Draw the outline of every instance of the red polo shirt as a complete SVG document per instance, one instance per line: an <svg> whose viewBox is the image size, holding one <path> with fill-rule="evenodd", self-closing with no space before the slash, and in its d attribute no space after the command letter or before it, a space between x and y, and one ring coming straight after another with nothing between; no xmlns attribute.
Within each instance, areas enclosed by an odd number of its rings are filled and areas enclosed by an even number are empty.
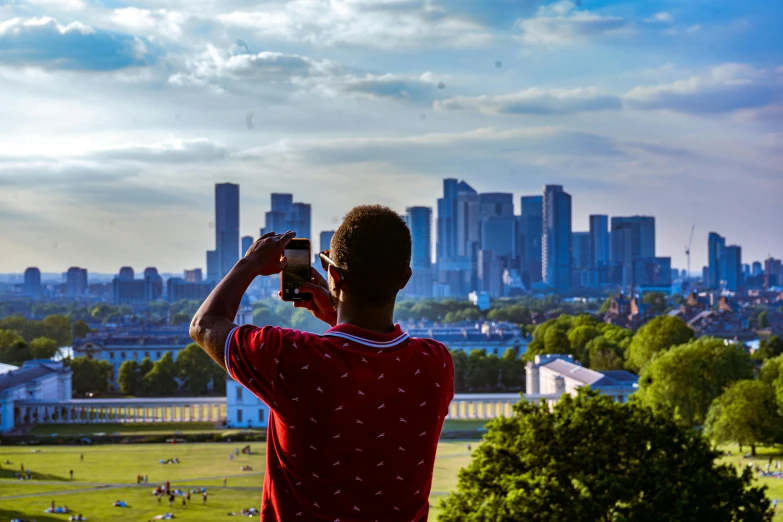
<svg viewBox="0 0 783 522"><path fill-rule="evenodd" d="M275 327L240 326L231 332L225 347L225 362L231 376L270 406L267 439L267 462L261 506L261 521L388 522L427 521L430 489L438 439L454 393L454 368L448 349L434 340L411 338L397 326L390 334L378 334L345 323L330 329L323 336Z"/></svg>

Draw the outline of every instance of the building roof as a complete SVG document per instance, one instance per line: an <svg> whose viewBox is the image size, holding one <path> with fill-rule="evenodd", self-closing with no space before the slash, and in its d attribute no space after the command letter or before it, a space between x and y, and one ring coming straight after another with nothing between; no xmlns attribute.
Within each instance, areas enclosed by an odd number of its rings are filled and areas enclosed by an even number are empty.
<svg viewBox="0 0 783 522"><path fill-rule="evenodd" d="M603 378L591 385L596 388L616 387L632 387L638 384L638 376L630 372L623 370L611 370L600 372L603 374Z"/></svg>
<svg viewBox="0 0 783 522"><path fill-rule="evenodd" d="M0 391L6 391L39 378L54 373L58 371L46 365L35 365L33 366L27 366L17 370L0 375Z"/></svg>
<svg viewBox="0 0 783 522"><path fill-rule="evenodd" d="M564 376L577 381L585 385L591 385L599 381L604 378L603 374L596 371L585 368L577 364L559 358L548 361L540 366L545 367Z"/></svg>

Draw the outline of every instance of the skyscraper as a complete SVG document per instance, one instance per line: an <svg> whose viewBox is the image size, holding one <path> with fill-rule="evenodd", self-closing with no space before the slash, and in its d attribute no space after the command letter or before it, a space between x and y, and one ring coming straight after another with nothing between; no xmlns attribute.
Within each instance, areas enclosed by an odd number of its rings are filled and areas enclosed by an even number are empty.
<svg viewBox="0 0 783 522"><path fill-rule="evenodd" d="M545 185L543 195L543 203L542 268L543 281L554 290L561 294L569 294L571 290L571 196L563 190L562 185Z"/></svg>
<svg viewBox="0 0 783 522"><path fill-rule="evenodd" d="M240 239L239 224L240 207L239 196L239 184L224 183L215 185L215 207L216 255L218 279L222 279L239 260Z"/></svg>
<svg viewBox="0 0 783 522"><path fill-rule="evenodd" d="M120 268L118 276L120 280L133 280L135 277L134 269L129 266L125 266Z"/></svg>
<svg viewBox="0 0 783 522"><path fill-rule="evenodd" d="M722 270L723 274L722 278L725 283L725 289L733 292L737 292L742 284L742 274L741 247L736 245L730 245L725 247L724 254L722 261Z"/></svg>
<svg viewBox="0 0 783 522"><path fill-rule="evenodd" d="M457 179L448 178L443 180L443 197L438 199L437 206L437 245L436 260L439 264L443 260L453 260L457 255L457 218L458 192L459 183Z"/></svg>
<svg viewBox="0 0 783 522"><path fill-rule="evenodd" d="M763 271L761 262L759 261L754 261L752 264L752 275L754 276L758 276L763 275Z"/></svg>
<svg viewBox="0 0 783 522"><path fill-rule="evenodd" d="M291 206L291 210L289 228L297 233L297 237L310 239L312 242L311 227L311 204L303 203L296 202Z"/></svg>
<svg viewBox="0 0 783 522"><path fill-rule="evenodd" d="M590 267L596 267L610 260L610 245L609 230L608 226L609 222L607 215L589 215L590 237L589 244L590 254Z"/></svg>
<svg viewBox="0 0 783 522"><path fill-rule="evenodd" d="M632 216L628 217L611 217L611 261L622 266L622 285L626 286L632 283L634 273L633 266L634 260L652 258L656 257L655 244L655 218L651 216Z"/></svg>
<svg viewBox="0 0 783 522"><path fill-rule="evenodd" d="M191 270L184 270L184 282L191 283L202 283L203 279L202 270L199 268Z"/></svg>
<svg viewBox="0 0 783 522"><path fill-rule="evenodd" d="M411 232L412 247L411 268L427 269L431 268L432 243L431 239L432 211L431 207L408 207L406 211L405 219Z"/></svg>
<svg viewBox="0 0 783 522"><path fill-rule="evenodd" d="M767 289L774 286L783 285L783 264L780 259L770 257L765 260L764 265L765 287Z"/></svg>
<svg viewBox="0 0 783 522"><path fill-rule="evenodd" d="M87 270L79 267L70 267L66 273L66 284L65 293L67 297L81 297L86 293L88 284Z"/></svg>
<svg viewBox="0 0 783 522"><path fill-rule="evenodd" d="M41 273L39 269L35 267L28 267L24 273L24 294L29 297L36 299L40 298L42 296L41 277Z"/></svg>
<svg viewBox="0 0 783 522"><path fill-rule="evenodd" d="M502 297L503 293L503 271L501 268L501 263L493 251L483 250L478 251L477 267L479 287L479 291L486 292L492 297Z"/></svg>
<svg viewBox="0 0 783 522"><path fill-rule="evenodd" d="M719 289L720 283L723 273L722 262L726 245L724 237L715 232L710 232L708 236L708 267L706 284L708 288Z"/></svg>
<svg viewBox="0 0 783 522"><path fill-rule="evenodd" d="M280 212L287 216L291 213L291 211L293 204L293 194L275 193L271 193L271 211L276 212ZM286 232L281 230L279 233Z"/></svg>
<svg viewBox="0 0 783 522"><path fill-rule="evenodd" d="M509 193L481 193L479 196L480 216L483 218L497 216L513 216L513 194Z"/></svg>
<svg viewBox="0 0 783 522"><path fill-rule="evenodd" d="M518 250L521 263L523 281L528 285L542 280L542 243L543 221L543 196L522 196L520 200L521 212L519 220L519 233Z"/></svg>
<svg viewBox="0 0 783 522"><path fill-rule="evenodd" d="M218 254L216 250L211 250L206 252L206 263L207 281L211 282L216 283L222 279L220 274Z"/></svg>
<svg viewBox="0 0 783 522"><path fill-rule="evenodd" d="M241 247L240 256L244 256L255 241L253 237L254 236L243 236L241 239Z"/></svg>
<svg viewBox="0 0 783 522"><path fill-rule="evenodd" d="M591 251L590 247L591 241L591 232L573 232L572 237L572 268L575 270L583 270L589 268L591 264Z"/></svg>
<svg viewBox="0 0 783 522"><path fill-rule="evenodd" d="M471 186L463 182L458 185L457 206L457 246L457 256L471 259L478 245L480 234L479 195Z"/></svg>
<svg viewBox="0 0 783 522"><path fill-rule="evenodd" d="M325 251L330 249L331 240L336 231L332 230L330 231L322 231L319 236L319 252Z"/></svg>

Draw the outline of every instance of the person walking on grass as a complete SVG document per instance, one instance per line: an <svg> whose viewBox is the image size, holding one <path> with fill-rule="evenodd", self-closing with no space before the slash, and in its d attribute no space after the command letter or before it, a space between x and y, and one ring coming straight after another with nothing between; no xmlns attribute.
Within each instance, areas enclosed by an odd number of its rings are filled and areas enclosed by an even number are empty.
<svg viewBox="0 0 783 522"><path fill-rule="evenodd" d="M73 480L74 471L71 469L69 472L70 476L70 480Z"/></svg>
<svg viewBox="0 0 783 522"><path fill-rule="evenodd" d="M295 302L294 307L305 308L330 327L323 336L272 326L237 326L233 322L246 289L256 277L278 274L288 265L284 250L296 233L267 233L257 240L208 297L191 320L190 335L231 377L269 405L266 463L260 521L294 520L371 522L377 519L422 522L428 520L430 493L438 439L454 393L454 367L447 348L434 340L410 338L393 320L395 298L411 278L411 234L404 220L389 208L374 205L356 207L349 212L331 240L331 249L318 255L329 281L311 269L311 280L298 289L310 298Z"/></svg>

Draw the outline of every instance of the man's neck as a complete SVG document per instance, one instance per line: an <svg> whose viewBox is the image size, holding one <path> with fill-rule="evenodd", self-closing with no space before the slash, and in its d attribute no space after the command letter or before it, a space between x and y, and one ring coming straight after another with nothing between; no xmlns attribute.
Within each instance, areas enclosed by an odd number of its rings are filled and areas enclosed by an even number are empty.
<svg viewBox="0 0 783 522"><path fill-rule="evenodd" d="M345 301L339 303L337 310L337 324L350 324L369 331L384 334L391 333L394 329L394 323L393 319L394 305L393 300L390 304L377 308L373 308L365 306L358 306Z"/></svg>

